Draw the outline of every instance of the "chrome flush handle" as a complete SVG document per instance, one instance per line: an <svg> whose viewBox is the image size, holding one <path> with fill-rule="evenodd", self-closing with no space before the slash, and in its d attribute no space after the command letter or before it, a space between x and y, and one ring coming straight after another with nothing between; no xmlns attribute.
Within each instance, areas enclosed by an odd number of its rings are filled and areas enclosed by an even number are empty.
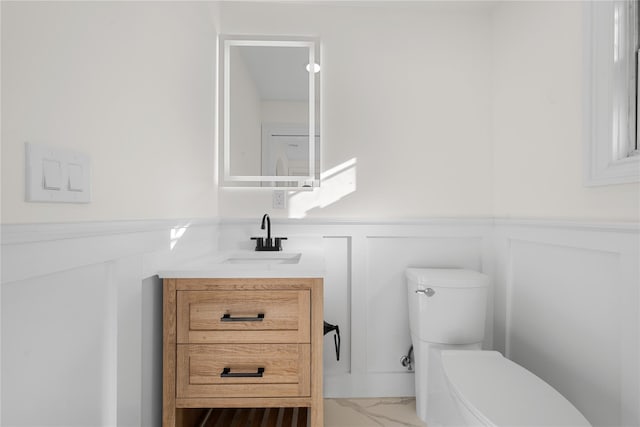
<svg viewBox="0 0 640 427"><path fill-rule="evenodd" d="M429 288L425 289L419 289L415 291L415 293L420 294L420 293L425 295L428 297L432 297L435 293L435 292L432 288Z"/></svg>

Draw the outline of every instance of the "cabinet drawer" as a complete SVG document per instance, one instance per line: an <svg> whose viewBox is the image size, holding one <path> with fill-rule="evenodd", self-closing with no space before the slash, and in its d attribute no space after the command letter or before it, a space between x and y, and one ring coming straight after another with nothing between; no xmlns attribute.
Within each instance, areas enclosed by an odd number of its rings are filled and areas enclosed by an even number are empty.
<svg viewBox="0 0 640 427"><path fill-rule="evenodd" d="M177 343L310 343L310 290L225 290L223 291L177 291Z"/></svg>
<svg viewBox="0 0 640 427"><path fill-rule="evenodd" d="M177 349L177 398L236 397L298 397L310 395L310 344L180 344Z"/></svg>

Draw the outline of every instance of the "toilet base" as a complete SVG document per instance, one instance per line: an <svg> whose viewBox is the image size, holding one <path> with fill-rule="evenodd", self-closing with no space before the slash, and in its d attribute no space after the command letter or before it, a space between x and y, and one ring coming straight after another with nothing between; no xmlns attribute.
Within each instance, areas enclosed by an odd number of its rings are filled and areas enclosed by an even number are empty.
<svg viewBox="0 0 640 427"><path fill-rule="evenodd" d="M449 391L442 365L441 354L442 350L480 350L481 343L461 345L451 345L423 342L412 336L413 343L414 343L416 410L418 417L430 427L445 426L463 426L465 422Z"/></svg>

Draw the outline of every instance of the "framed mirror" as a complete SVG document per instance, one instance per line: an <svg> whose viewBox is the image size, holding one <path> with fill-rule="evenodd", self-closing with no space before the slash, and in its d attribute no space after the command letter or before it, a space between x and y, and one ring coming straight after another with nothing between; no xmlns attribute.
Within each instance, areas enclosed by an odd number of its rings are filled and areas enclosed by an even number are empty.
<svg viewBox="0 0 640 427"><path fill-rule="evenodd" d="M234 36L220 36L221 121L220 119L223 181L223 186L311 189L320 185L320 56L318 40L309 38L269 38Z"/></svg>

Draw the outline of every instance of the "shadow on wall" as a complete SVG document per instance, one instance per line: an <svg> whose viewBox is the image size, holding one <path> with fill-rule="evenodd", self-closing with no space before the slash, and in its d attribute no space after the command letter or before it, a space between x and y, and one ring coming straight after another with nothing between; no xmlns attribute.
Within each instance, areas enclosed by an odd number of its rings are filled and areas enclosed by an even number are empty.
<svg viewBox="0 0 640 427"><path fill-rule="evenodd" d="M289 200L289 210L288 214L289 218L303 218L313 209L326 207L335 203L346 196L356 191L356 169L357 159L353 158L335 167L321 173L321 187L314 191L300 191L291 193Z"/></svg>

